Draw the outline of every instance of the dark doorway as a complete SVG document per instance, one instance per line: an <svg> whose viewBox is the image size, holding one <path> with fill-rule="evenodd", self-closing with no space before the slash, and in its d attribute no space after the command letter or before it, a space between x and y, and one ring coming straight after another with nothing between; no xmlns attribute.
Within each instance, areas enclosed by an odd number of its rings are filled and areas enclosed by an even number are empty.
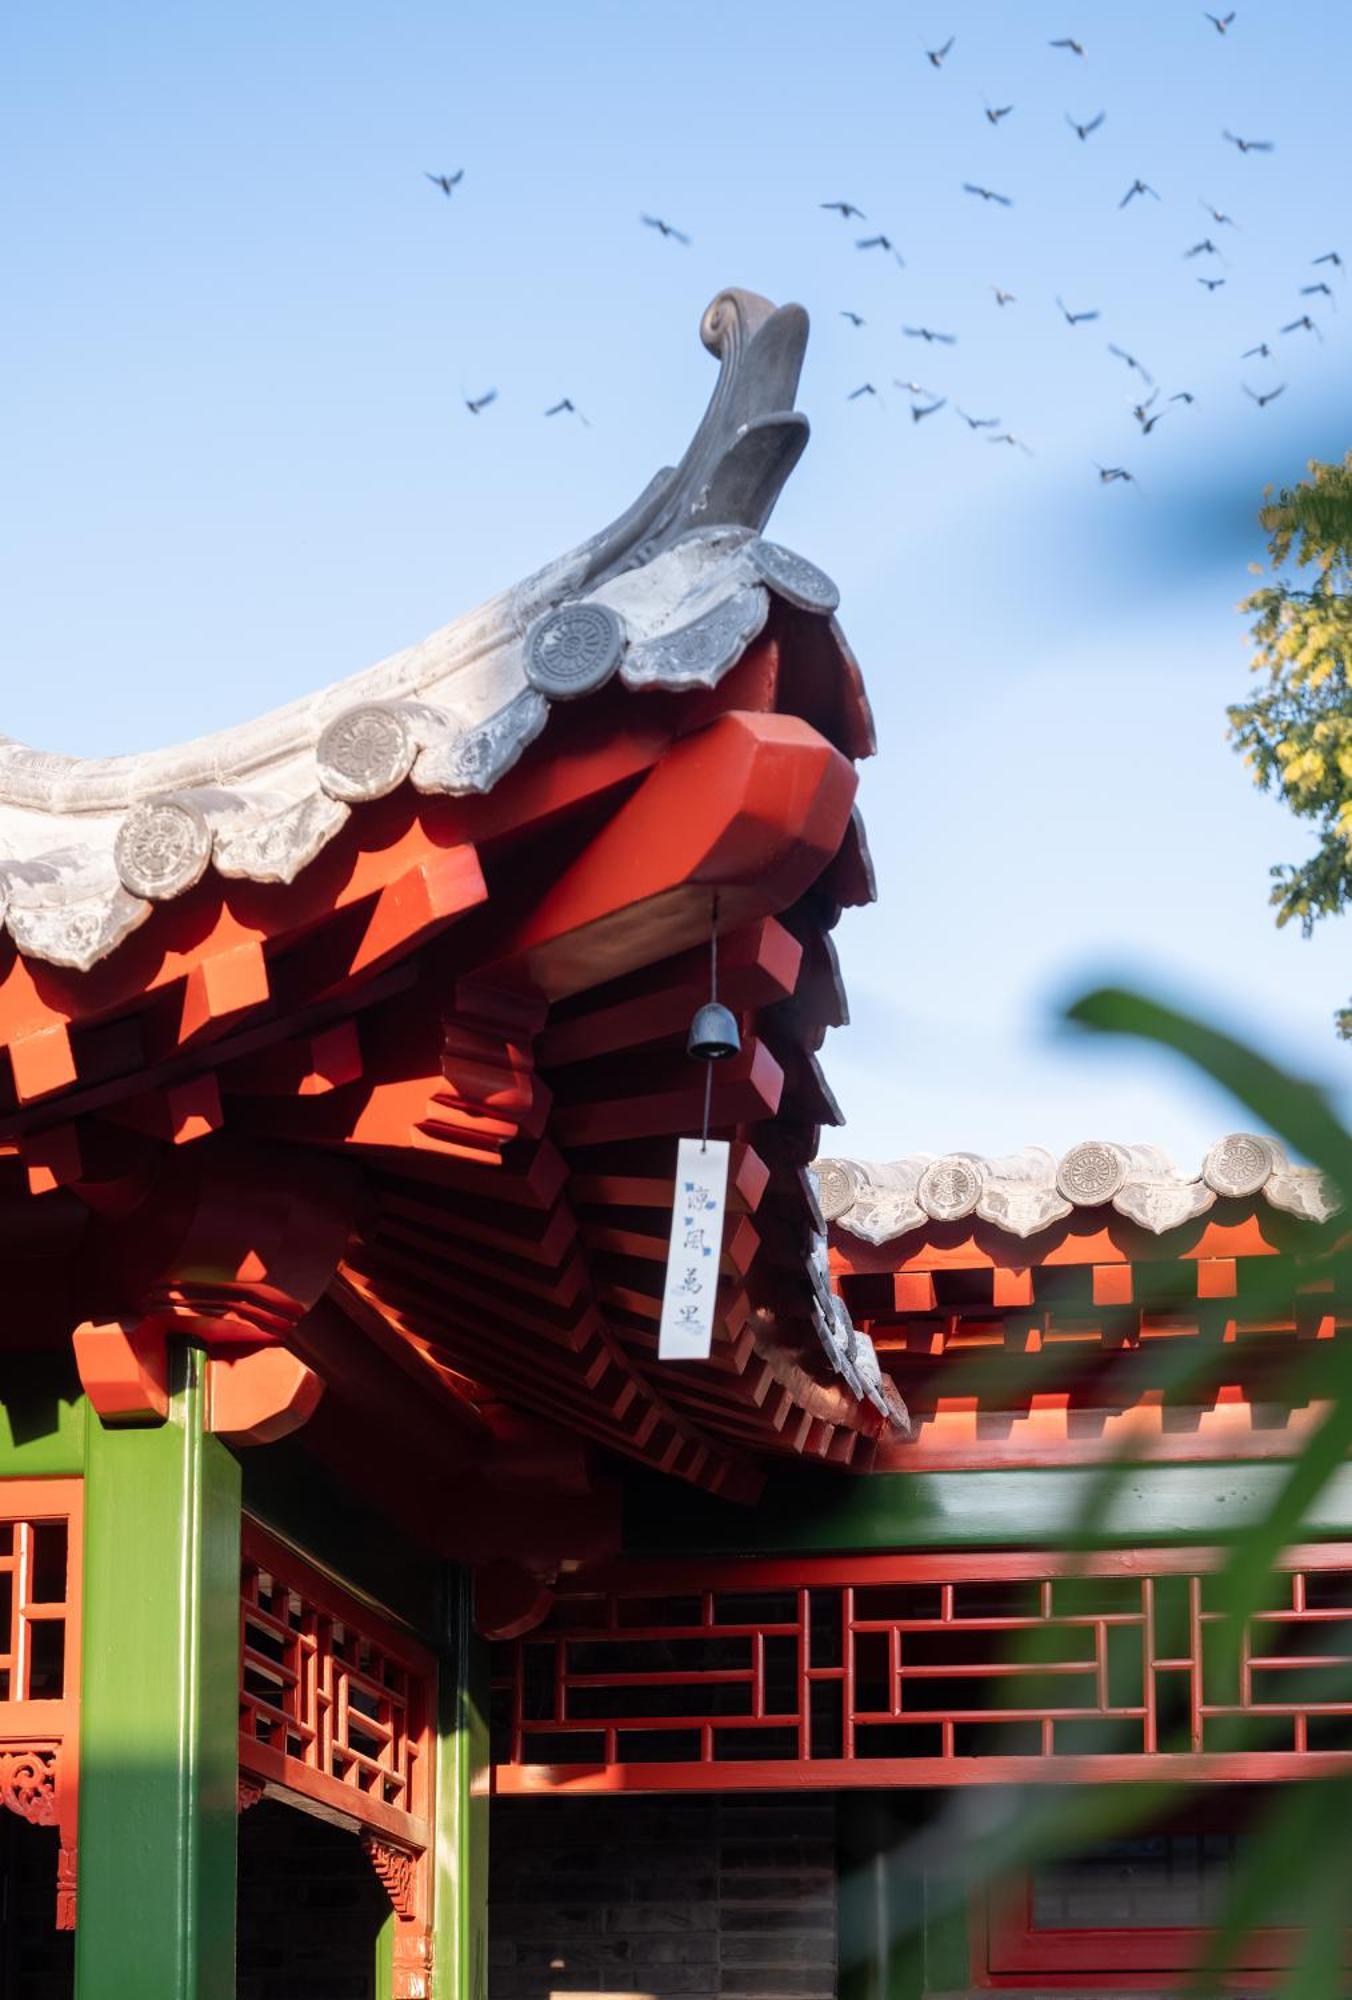
<svg viewBox="0 0 1352 2000"><path fill-rule="evenodd" d="M55 1925L59 1836L55 1829L31 1826L6 1810L0 1815L0 2000L70 2000L74 1990L74 1934L57 1930Z"/></svg>
<svg viewBox="0 0 1352 2000"><path fill-rule="evenodd" d="M389 1914L389 1902L355 1835L282 1804L266 1801L241 1813L239 1833L237 2000L375 2000L375 1954L377 1937Z"/></svg>

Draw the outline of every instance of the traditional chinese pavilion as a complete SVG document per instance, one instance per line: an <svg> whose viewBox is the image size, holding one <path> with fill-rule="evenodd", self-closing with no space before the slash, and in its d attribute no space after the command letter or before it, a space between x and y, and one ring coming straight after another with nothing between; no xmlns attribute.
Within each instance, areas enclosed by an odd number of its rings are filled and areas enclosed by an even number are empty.
<svg viewBox="0 0 1352 2000"><path fill-rule="evenodd" d="M353 679L222 736L134 759L79 761L0 743L0 1228L5 1243L0 1442L0 2000L544 2000L545 1995L874 1996L1026 1985L1164 1989L1193 1957L1259 1788L1352 1760L1345 1664L1352 1642L1352 1484L1335 1482L1253 1633L1238 1694L1213 1687L1207 1641L1218 1552L1320 1412L1288 1389L1290 1356L1348 1326L1343 1239L1326 1188L1262 1137L1231 1135L1191 1174L1130 1145L867 1165L816 1157L836 1108L816 1058L847 1010L830 933L874 888L853 795L871 720L828 577L760 532L808 434L794 401L807 330L802 309L726 292L701 326L719 381L689 448L611 527L478 611ZM706 1361L658 1355L677 1137L700 1130L706 1073L685 1052L717 930L720 987L742 1045L715 1075L711 1127L732 1149L713 1350ZM1190 1805L1126 1841L990 1887L962 1882L963 1802L1084 1775L1108 1785L1173 1775L1199 1781ZM1281 1927L1254 1945L1256 1979L1291 1952ZM1034 1677L1016 1649L1033 1633L1052 1662Z"/></svg>

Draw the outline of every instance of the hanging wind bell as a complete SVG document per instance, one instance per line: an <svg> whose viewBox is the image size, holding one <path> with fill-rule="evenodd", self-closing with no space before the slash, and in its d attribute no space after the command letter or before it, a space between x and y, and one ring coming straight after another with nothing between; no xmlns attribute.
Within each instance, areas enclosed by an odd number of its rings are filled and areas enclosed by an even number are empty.
<svg viewBox="0 0 1352 2000"><path fill-rule="evenodd" d="M687 1055L707 1065L701 1138L683 1138L678 1141L673 1215L659 1334L659 1360L707 1359L711 1351L725 1211L729 1156L728 1141L708 1138L714 1064L740 1053L740 1036L735 1016L717 998L717 939L718 901L715 895L712 909L709 1000L696 1011L688 1036Z"/></svg>

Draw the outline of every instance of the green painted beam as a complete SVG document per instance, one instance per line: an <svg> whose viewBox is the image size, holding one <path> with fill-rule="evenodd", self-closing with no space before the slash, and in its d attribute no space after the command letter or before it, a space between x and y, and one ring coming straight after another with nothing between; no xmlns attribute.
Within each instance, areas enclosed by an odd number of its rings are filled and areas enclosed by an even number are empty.
<svg viewBox="0 0 1352 2000"><path fill-rule="evenodd" d="M72 1362L59 1356L46 1353L7 1355L0 1364L0 1478L76 1477L84 1471L87 1409Z"/></svg>
<svg viewBox="0 0 1352 2000"><path fill-rule="evenodd" d="M489 1769L487 1662L486 1649L474 1632L471 1578L459 1568L448 1573L446 1599L446 1634L439 1678L436 1831L433 1903L435 1989L439 2000L487 2000L487 1937Z"/></svg>
<svg viewBox="0 0 1352 2000"><path fill-rule="evenodd" d="M196 1348L177 1347L169 1420L155 1427L108 1429L91 1419L88 1435L80 1788L79 1913L76 1948L76 2000L235 2000L240 1471L233 1454L204 1430L204 1363Z"/></svg>
<svg viewBox="0 0 1352 2000"><path fill-rule="evenodd" d="M1069 1468L865 1475L794 1472L773 1476L756 1507L731 1505L666 1484L633 1483L625 1493L624 1550L633 1555L753 1555L1056 1546L1074 1538L1102 1475L1096 1468ZM1152 1465L1124 1469L1096 1543L1123 1545L1221 1542L1270 1506L1290 1467L1283 1460L1212 1465ZM1352 1534L1352 1465L1330 1480L1300 1531L1305 1539L1335 1539Z"/></svg>

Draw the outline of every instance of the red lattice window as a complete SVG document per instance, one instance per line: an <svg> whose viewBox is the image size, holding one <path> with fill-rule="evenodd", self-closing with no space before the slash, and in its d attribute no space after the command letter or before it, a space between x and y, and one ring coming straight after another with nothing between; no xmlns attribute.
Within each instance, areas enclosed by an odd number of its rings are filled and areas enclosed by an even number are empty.
<svg viewBox="0 0 1352 2000"><path fill-rule="evenodd" d="M331 1807L385 1832L426 1846L434 1662L415 1641L320 1575L290 1550L250 1524L246 1529L241 1622L240 1762L243 1770L274 1787Z"/></svg>
<svg viewBox="0 0 1352 2000"><path fill-rule="evenodd" d="M428 1869L435 1673L434 1657L408 1634L340 1587L254 1523L244 1523L241 1589L240 1806L248 1809L266 1795L360 1828L362 1845L389 1897L394 1914L392 1993L395 2000L424 2000L431 1978Z"/></svg>
<svg viewBox="0 0 1352 2000"><path fill-rule="evenodd" d="M1352 1768L1352 1545L1331 1545L1291 1551L1275 1600L1250 1623L1237 1686L1224 1677L1215 1550L1114 1551L1087 1557L1037 1552L888 1556L628 1566L559 1598L545 1626L495 1651L496 1780L499 1790L749 1788L794 1783L897 1786L1065 1778L1070 1768L1112 1779L1146 1774L1254 1780Z"/></svg>
<svg viewBox="0 0 1352 2000"><path fill-rule="evenodd" d="M59 1828L61 1847L58 1869L57 1925L68 1930L75 1922L82 1525L82 1483L75 1480L33 1480L0 1483L0 1806L34 1824Z"/></svg>

